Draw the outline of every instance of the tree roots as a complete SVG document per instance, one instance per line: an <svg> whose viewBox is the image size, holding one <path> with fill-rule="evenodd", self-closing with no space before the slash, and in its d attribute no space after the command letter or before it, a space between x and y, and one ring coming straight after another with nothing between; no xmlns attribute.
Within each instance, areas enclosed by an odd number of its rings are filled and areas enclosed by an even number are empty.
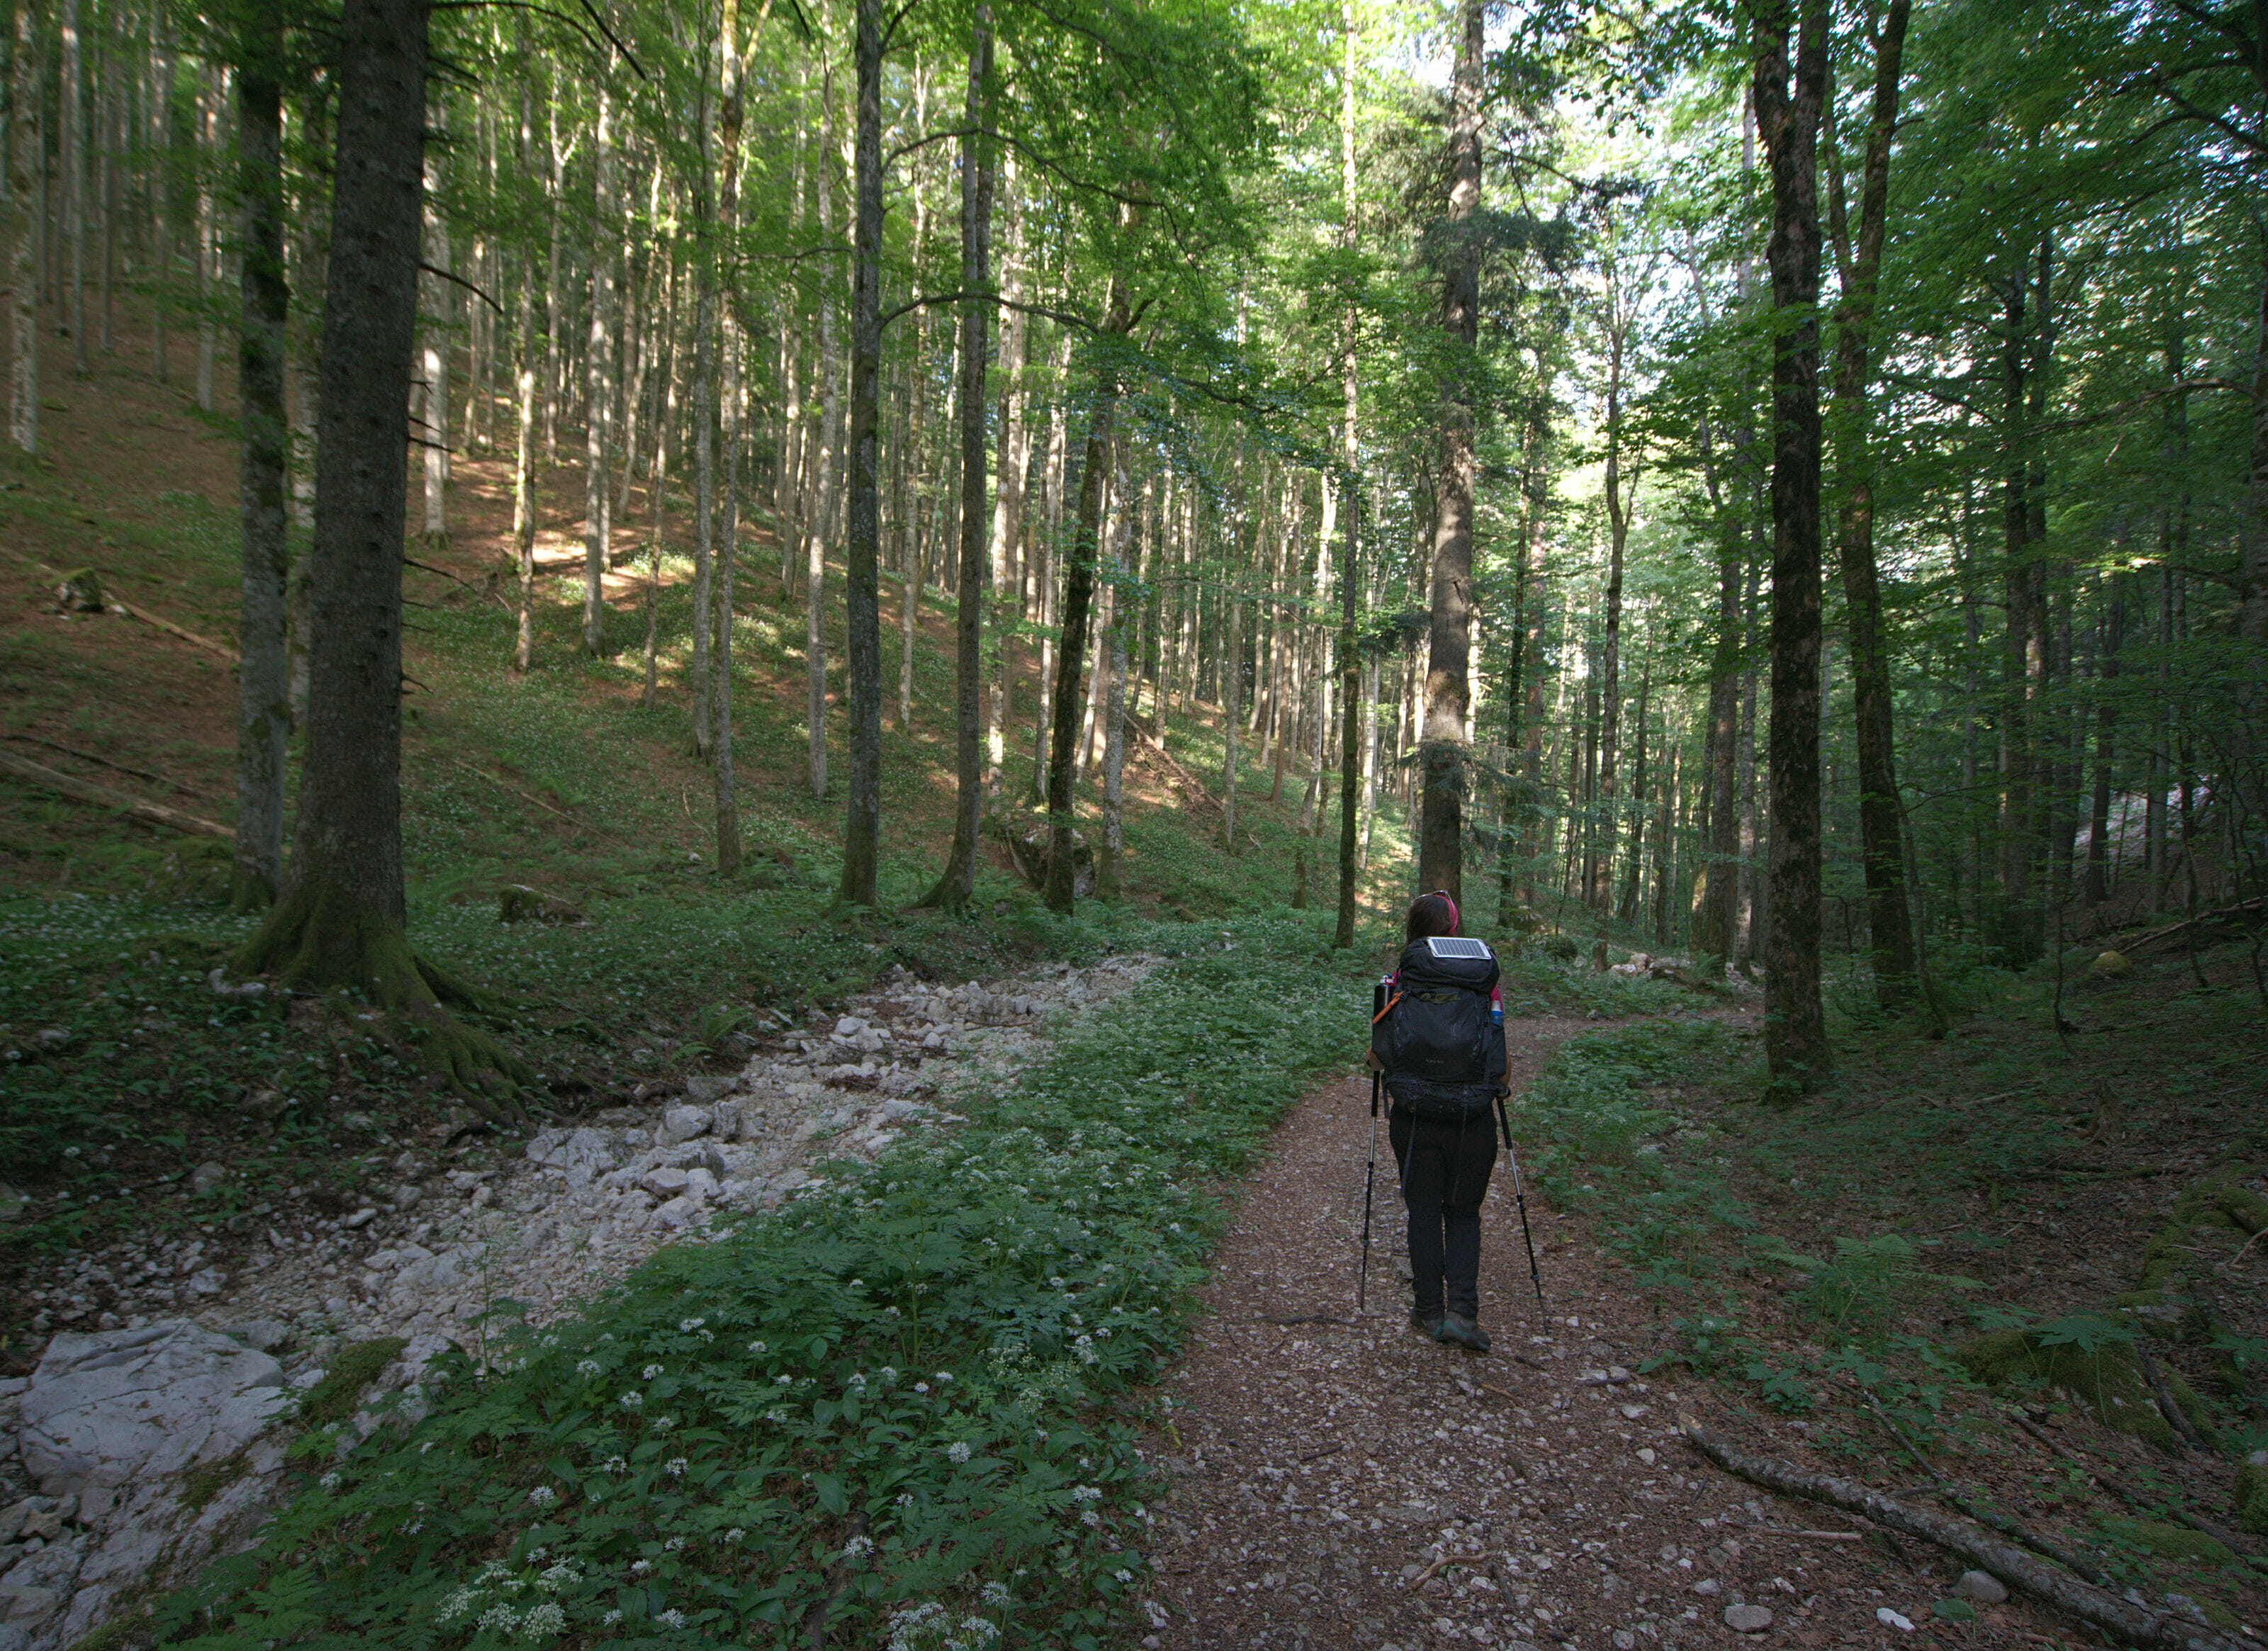
<svg viewBox="0 0 2268 1651"><path fill-rule="evenodd" d="M277 904L233 962L240 975L274 974L287 989L310 993L350 991L383 1013L401 1042L472 1108L495 1123L523 1121L512 1091L534 1079L527 1065L487 1034L456 1019L449 1005L487 1013L495 1006L489 999L437 965L415 956L401 929L375 916L345 893L310 879Z"/></svg>

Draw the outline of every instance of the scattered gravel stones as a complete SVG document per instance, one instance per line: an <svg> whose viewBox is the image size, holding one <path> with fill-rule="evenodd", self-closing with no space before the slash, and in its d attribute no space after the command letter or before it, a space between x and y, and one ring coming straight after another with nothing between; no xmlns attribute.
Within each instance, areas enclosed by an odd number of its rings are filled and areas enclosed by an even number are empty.
<svg viewBox="0 0 2268 1651"><path fill-rule="evenodd" d="M671 1241L701 1238L739 1214L775 1207L823 1177L827 1161L871 1158L908 1131L956 1124L955 1096L984 1097L1043 1050L1055 1020L1093 1012L1145 979L1161 960L1130 955L1082 969L1054 964L998 991L976 982L942 989L896 969L879 988L752 1057L740 1071L640 1090L673 1097L668 1106L618 1106L535 1135L499 1159L478 1144L450 1153L411 1148L387 1161L352 1212L326 1220L287 1193L229 1216L222 1231L75 1257L32 1295L37 1331L61 1328L31 1379L0 1380L0 1651L56 1651L101 1624L122 1588L183 1575L209 1553L245 1540L267 1505L289 1429L271 1427L344 1343L398 1335L409 1345L372 1390L397 1390L497 1300L516 1301L537 1323L571 1312ZM183 1475L211 1469L224 1483L193 1511L178 1502ZM210 1162L190 1172L190 1191L209 1194L232 1173Z"/></svg>
<svg viewBox="0 0 2268 1651"><path fill-rule="evenodd" d="M1737 1633L1747 1634L1762 1633L1771 1626L1774 1620L1773 1612L1767 1608L1751 1604L1735 1604L1727 1608L1723 1613L1726 1625Z"/></svg>

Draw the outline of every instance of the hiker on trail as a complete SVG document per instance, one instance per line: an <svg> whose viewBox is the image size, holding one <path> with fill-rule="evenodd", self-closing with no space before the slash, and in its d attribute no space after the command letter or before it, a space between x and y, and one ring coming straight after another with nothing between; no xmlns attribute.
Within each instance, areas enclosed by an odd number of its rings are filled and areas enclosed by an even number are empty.
<svg viewBox="0 0 2268 1651"><path fill-rule="evenodd" d="M1484 943L1458 938L1459 911L1447 891L1420 896L1408 910L1405 946L1395 969L1383 984L1384 1005L1375 1018L1367 1063L1392 1097L1388 1134L1408 1212L1408 1250L1414 1291L1410 1324L1441 1343L1486 1353L1491 1340L1477 1324L1480 1212L1498 1153L1496 1103L1506 1092L1507 1063L1498 964Z"/></svg>

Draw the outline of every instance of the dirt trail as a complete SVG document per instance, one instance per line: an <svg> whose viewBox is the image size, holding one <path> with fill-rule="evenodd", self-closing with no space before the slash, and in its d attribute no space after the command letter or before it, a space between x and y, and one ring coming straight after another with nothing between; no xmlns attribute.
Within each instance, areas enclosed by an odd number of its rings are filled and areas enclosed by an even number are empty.
<svg viewBox="0 0 2268 1651"><path fill-rule="evenodd" d="M1481 1313L1495 1352L1479 1359L1432 1344L1407 1328L1408 1289L1398 1271L1402 1211L1382 1132L1368 1313L1353 1308L1368 1130L1368 1081L1349 1078L1319 1087L1283 1124L1223 1246L1187 1360L1161 1389L1182 1409L1163 1463L1175 1490L1157 1513L1152 1648L1384 1651L1469 1645L1624 1651L1675 1644L1886 1647L1928 1637L1928 1603L1952 1581L1886 1566L1865 1544L1756 1531L1852 1528L1826 1510L1781 1504L1700 1463L1674 1433L1681 1405L1770 1449L1770 1421L1729 1415L1692 1382L1631 1375L1657 1338L1643 1301L1614 1279L1580 1223L1528 1197L1548 1305L1540 1308L1530 1288L1510 1176L1500 1159L1484 1215ZM1583 1022L1547 1018L1512 1023L1512 1084L1522 1090ZM1765 1606L1772 1625L1745 1635L1727 1625L1728 1606ZM1884 1605L1918 1625L1913 1633L1876 1618ZM1978 1646L2005 1639L1979 1623Z"/></svg>

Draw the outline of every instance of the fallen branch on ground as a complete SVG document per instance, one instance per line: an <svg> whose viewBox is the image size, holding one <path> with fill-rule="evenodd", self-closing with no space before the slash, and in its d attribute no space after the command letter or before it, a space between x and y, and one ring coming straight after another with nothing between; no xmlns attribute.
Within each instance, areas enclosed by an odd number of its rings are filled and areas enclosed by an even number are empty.
<svg viewBox="0 0 2268 1651"><path fill-rule="evenodd" d="M232 829L163 805L143 800L92 782L72 777L0 750L0 774L55 792L71 800L121 810L135 818L186 834L207 837L233 844L234 836Z"/></svg>
<svg viewBox="0 0 2268 1651"><path fill-rule="evenodd" d="M1679 1428L1692 1448L1727 1472L1776 1493L1825 1503L1867 1518L1885 1529L1929 1541L1973 1562L1999 1579L2134 1646L2173 1651L2237 1651L2239 1641L2208 1626L2155 1610L2091 1585L1974 1525L1926 1509L1914 1507L1853 1481L1816 1474L1780 1460L1747 1453L1705 1427L1689 1414L1679 1416Z"/></svg>
<svg viewBox="0 0 2268 1651"><path fill-rule="evenodd" d="M2268 915L2268 896L2256 896L2150 932L2123 943L2117 949L2124 955L2131 955L2147 947L2157 945L2181 936L2192 928L2223 923L2250 915Z"/></svg>
<svg viewBox="0 0 2268 1651"><path fill-rule="evenodd" d="M121 772L161 784L188 796L202 797L203 793L159 773L131 766L92 752L84 750L33 734L14 733L7 737L34 744L85 761L98 763Z"/></svg>
<svg viewBox="0 0 2268 1651"><path fill-rule="evenodd" d="M1916 1441L1885 1411L1869 1390L1856 1388L1876 1417L1901 1443L1933 1483L1932 1493L1944 1497L1966 1514L2029 1549L2059 1563L2099 1588L2113 1588L2110 1575L2068 1546L2040 1533L2012 1517L1979 1505L1943 1478L1929 1462Z"/></svg>

